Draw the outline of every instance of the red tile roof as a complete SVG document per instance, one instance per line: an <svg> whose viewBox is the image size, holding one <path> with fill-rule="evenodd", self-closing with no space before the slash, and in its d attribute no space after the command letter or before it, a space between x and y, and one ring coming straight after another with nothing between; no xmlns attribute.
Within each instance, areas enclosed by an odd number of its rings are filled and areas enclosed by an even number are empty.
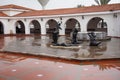
<svg viewBox="0 0 120 80"><path fill-rule="evenodd" d="M1 12L0 13L0 17L9 17L7 15Z"/></svg>
<svg viewBox="0 0 120 80"><path fill-rule="evenodd" d="M28 8L16 5L12 4L8 4L10 5L6 5L0 6L0 9L9 9L7 8L17 9L30 10L34 10L29 8Z"/></svg>
<svg viewBox="0 0 120 80"><path fill-rule="evenodd" d="M71 8L61 9L47 10L46 10L32 11L24 13L22 13L15 16L20 17L34 16L41 16L52 15L56 15L69 14L83 13L97 12L109 11L120 10L120 3L116 4L111 4L99 6L91 6L87 7L75 8Z"/></svg>

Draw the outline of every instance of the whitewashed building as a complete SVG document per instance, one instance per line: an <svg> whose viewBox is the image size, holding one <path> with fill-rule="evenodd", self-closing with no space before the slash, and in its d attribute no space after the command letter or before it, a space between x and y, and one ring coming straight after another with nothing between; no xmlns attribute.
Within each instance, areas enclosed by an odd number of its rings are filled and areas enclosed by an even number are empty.
<svg viewBox="0 0 120 80"><path fill-rule="evenodd" d="M116 37L120 37L120 4L112 4L99 6L95 6L76 8L67 8L63 9L45 10L35 10L27 8L21 6L13 5L12 4L10 5L0 6L0 34L8 35L25 34L25 35L36 34L46 35L51 33L53 29L57 24L57 22L62 22L61 26L62 30L60 30L60 35L70 34L70 33L74 27L79 27L80 31L80 32L95 31L102 31L107 33L107 36Z"/></svg>

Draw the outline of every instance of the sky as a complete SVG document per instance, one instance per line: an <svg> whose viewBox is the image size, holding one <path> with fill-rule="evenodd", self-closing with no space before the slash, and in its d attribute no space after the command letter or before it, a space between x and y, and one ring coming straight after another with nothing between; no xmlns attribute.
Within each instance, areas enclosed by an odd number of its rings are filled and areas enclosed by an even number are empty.
<svg viewBox="0 0 120 80"><path fill-rule="evenodd" d="M80 4L82 5L89 6L95 4L95 5L97 4L93 1L95 0L49 0L48 4L46 5L45 9L54 9L67 8L71 8L75 7ZM36 0L0 0L0 7L1 5L14 4L26 7L34 9L41 10L42 8L38 1ZM108 4L115 3L120 3L120 0L110 0L112 1Z"/></svg>

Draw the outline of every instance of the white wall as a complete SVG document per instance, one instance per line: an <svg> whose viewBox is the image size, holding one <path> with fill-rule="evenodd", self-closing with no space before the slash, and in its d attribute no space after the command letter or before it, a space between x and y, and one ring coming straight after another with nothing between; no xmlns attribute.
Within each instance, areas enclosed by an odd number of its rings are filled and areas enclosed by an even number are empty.
<svg viewBox="0 0 120 80"><path fill-rule="evenodd" d="M95 17L99 17L103 19L104 19L105 22L107 22L108 28L108 36L120 37L120 13L117 13L117 17L113 17L113 13L105 13L105 11L103 15L103 13L101 14L102 13L86 14L84 15L83 14L71 15L64 15L53 16L49 17L51 16L46 17L42 17L43 19L43 21L41 21L41 17L34 18L36 17L26 18L28 17L20 19L19 18L8 21L8 19L0 19L0 21L2 21L4 25L4 27L5 31L4 29L5 34L10 34L10 33L12 29L13 34L16 34L15 25L15 23L19 20L20 20L24 23L25 27L25 34L30 34L30 29L29 25L32 20L36 20L40 23L41 27L41 34L44 35L46 34L46 27L45 27L48 20L53 19L57 21L60 21L60 16L62 17L62 25L61 23L62 30L60 30L60 35L65 35L65 24L68 19L73 18L77 20L78 21L79 21L81 29L81 32L83 32L87 31L87 25L89 21L90 20ZM85 18L82 18L82 15L83 15L83 17ZM26 22L25 20L26 19Z"/></svg>

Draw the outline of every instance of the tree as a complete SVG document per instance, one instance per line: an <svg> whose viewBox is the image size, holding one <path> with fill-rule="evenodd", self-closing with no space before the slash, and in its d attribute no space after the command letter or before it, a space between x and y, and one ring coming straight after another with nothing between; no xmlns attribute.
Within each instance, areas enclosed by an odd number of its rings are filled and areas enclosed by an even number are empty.
<svg viewBox="0 0 120 80"><path fill-rule="evenodd" d="M99 5L103 5L107 4L112 0L93 0Z"/></svg>
<svg viewBox="0 0 120 80"><path fill-rule="evenodd" d="M80 4L76 6L78 7L77 8L83 7L85 6Z"/></svg>

